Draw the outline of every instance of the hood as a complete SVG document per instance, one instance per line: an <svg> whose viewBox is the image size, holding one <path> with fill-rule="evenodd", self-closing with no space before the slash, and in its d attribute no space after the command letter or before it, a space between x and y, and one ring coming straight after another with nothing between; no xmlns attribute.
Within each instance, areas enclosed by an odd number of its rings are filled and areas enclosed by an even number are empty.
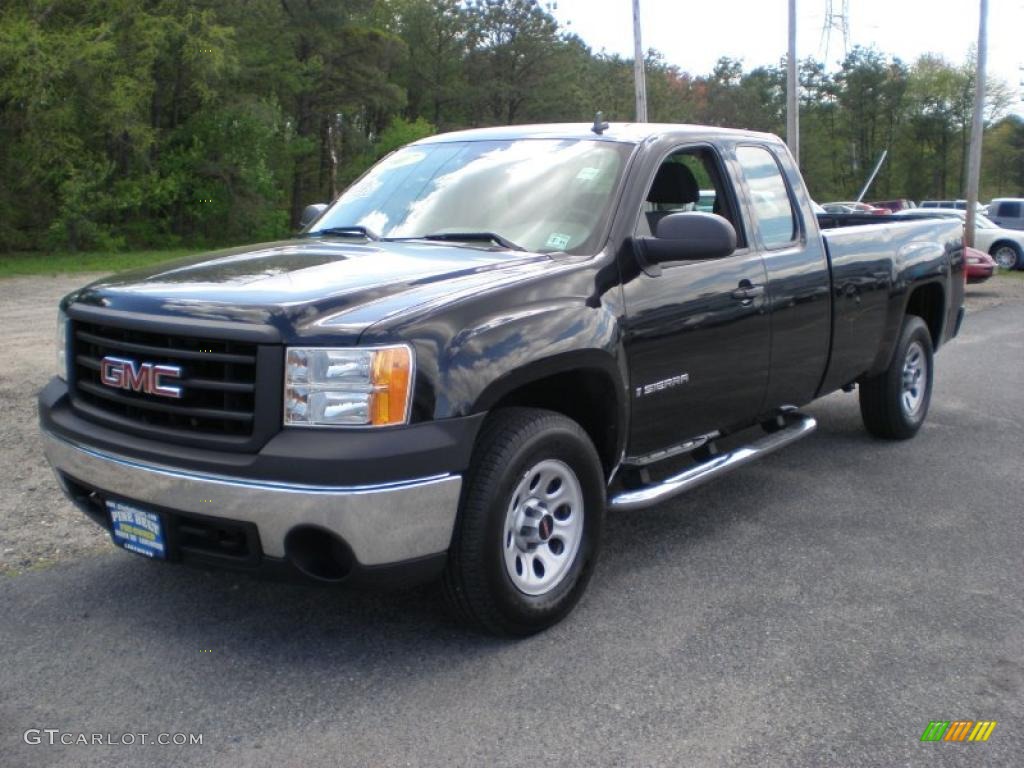
<svg viewBox="0 0 1024 768"><path fill-rule="evenodd" d="M468 247L445 243L378 242L356 244L332 238L304 238L214 252L185 260L130 271L99 280L65 298L65 306L70 303L155 317L253 324L275 327L283 339L324 335L355 340L367 326L425 304L442 302L485 290L491 285L551 267L554 262L546 255Z"/></svg>

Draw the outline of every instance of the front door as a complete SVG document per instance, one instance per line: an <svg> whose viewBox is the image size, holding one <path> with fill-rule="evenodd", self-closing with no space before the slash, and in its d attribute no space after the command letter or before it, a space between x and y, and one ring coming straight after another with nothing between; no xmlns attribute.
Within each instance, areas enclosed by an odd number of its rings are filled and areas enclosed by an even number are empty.
<svg viewBox="0 0 1024 768"><path fill-rule="evenodd" d="M759 413L766 391L770 361L770 327L765 293L766 273L762 257L757 248L750 248L738 212L737 200L716 150L707 145L680 149L665 158L653 180L637 225L637 234L655 234L658 220L667 213L684 210L709 210L730 219L738 232L737 252L725 258L662 264L655 269L638 270L634 279L624 280L626 314L624 343L629 361L632 414L628 458L634 459L678 445L700 435L748 422Z"/></svg>

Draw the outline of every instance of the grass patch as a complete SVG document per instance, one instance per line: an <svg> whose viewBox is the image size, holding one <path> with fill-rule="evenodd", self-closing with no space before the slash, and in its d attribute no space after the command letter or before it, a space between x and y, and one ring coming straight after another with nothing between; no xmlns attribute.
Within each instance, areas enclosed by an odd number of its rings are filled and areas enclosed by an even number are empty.
<svg viewBox="0 0 1024 768"><path fill-rule="evenodd" d="M50 253L34 253L24 252L0 254L0 278L19 276L40 275L53 275L84 272L98 272L111 273L171 260L202 252L194 249L141 251L70 253L66 252Z"/></svg>
<svg viewBox="0 0 1024 768"><path fill-rule="evenodd" d="M995 279L1004 279L1020 281L1024 282L1024 271L1019 270L1007 271L1009 270L1000 269L998 273L996 274Z"/></svg>

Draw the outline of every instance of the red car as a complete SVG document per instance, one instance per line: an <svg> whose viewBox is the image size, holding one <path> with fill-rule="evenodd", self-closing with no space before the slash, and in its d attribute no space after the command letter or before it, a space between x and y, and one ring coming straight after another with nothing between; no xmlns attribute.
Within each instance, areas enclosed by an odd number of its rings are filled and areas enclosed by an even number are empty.
<svg viewBox="0 0 1024 768"><path fill-rule="evenodd" d="M998 269L998 265L989 254L971 247L965 247L966 270L965 271L967 284L972 284L984 282L990 278Z"/></svg>

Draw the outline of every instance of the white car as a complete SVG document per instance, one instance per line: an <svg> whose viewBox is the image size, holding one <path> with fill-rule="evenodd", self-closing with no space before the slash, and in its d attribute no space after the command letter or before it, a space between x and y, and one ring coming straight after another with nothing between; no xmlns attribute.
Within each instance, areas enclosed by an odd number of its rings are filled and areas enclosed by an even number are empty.
<svg viewBox="0 0 1024 768"><path fill-rule="evenodd" d="M976 217L975 248L989 253L1002 269L1024 269L1024 231L1001 228L986 216L979 213ZM924 218L945 217L965 219L967 213L963 210L939 208L919 209L903 211L896 215L902 218Z"/></svg>
<svg viewBox="0 0 1024 768"><path fill-rule="evenodd" d="M882 215L890 213L887 209L879 208L862 202L850 201L842 202L830 202L821 205L825 212L834 214L855 213Z"/></svg>
<svg viewBox="0 0 1024 768"><path fill-rule="evenodd" d="M962 198L957 200L927 200L920 203L920 208L935 209L947 209L966 210L967 206L967 201ZM986 207L980 203L976 203L976 212L985 214L987 211Z"/></svg>

